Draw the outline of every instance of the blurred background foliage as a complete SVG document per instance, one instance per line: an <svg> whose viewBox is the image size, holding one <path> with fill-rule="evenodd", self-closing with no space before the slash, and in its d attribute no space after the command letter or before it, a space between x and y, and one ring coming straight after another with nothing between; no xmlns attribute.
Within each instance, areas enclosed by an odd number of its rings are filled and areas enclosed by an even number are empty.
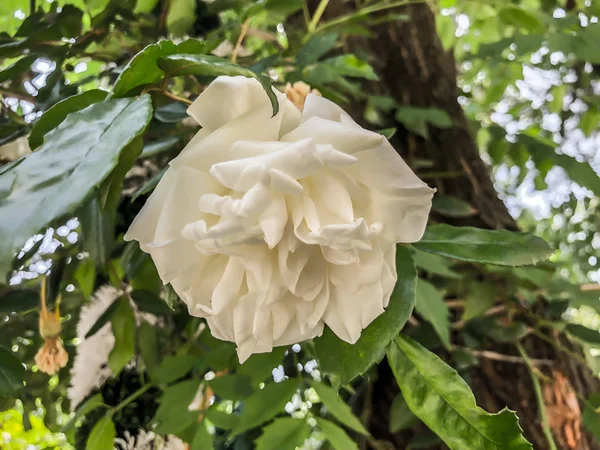
<svg viewBox="0 0 600 450"><path fill-rule="evenodd" d="M170 289L162 286L151 260L133 243L124 243L121 237L172 160L198 130L187 120L185 99L194 99L212 77L198 74L169 79L167 85L157 86L163 77L156 60L171 54L215 54L270 77L278 88L302 80L354 113L356 121L387 136L406 157L405 136L415 136L423 142L435 141L435 131L452 128L458 119L442 109L406 104L391 95L378 74L378 55L357 43L377 39L377 29L412 20L405 4L414 3L433 11L438 37L455 62L458 99L498 194L521 229L543 237L555 249L550 261L529 268L499 268L474 259L462 262L418 250L413 254L418 270L417 309L405 332L440 355L470 382L469 370L487 358L519 357L515 343L533 334L600 373L599 350L600 151L600 3L590 0L410 1L196 0L4 0L0 1L0 158L6 165L44 143L44 136L70 113L103 100L110 91L115 98L150 92L155 110L134 166L111 174L121 191L105 210L96 197L27 240L17 257L1 263L10 270L0 290L0 360L8 375L1 393L0 436L2 448L69 448L89 436L97 418L84 409L74 416L66 394L78 339L76 329L81 309L102 284L132 289L123 309L153 315L161 325L149 327L140 322L129 331L137 343L130 349L118 338L115 349L137 363L99 388L105 403L114 408L124 407L117 434L155 425L158 434L174 434L191 443L199 432L218 449L275 448L259 442L262 430L288 430L284 416L262 429L252 428L230 439L239 402L249 397L261 382L297 376L316 381L330 374L311 342L291 350L253 357L247 367L237 364L233 345L197 331L202 321L191 317ZM376 368L342 389L342 397L373 434L364 437L356 424L312 387L296 392L284 408L291 417L308 418L310 426L296 434L304 448L347 448L348 434L332 422L319 422L327 413L345 427L360 448L386 449L393 436L409 448L440 448L440 441L412 414L397 391L386 405L385 434L368 426L372 409L382 407L371 397L379 375ZM45 274L50 306L61 294L63 340L71 362L51 378L39 371L33 357L44 342L37 332L41 275ZM467 225L479 212L462 197L441 194L435 198L433 221ZM151 418L140 424L127 416L127 396L140 390L151 369L172 374L161 379L161 392L142 397ZM440 171L420 152L407 154L408 163L426 182L465 176L465 172ZM600 436L595 399L576 387L568 391L582 406L575 428L583 421L592 435ZM218 395L199 431L197 414L186 410L198 389ZM10 377L22 375L26 388L9 390ZM538 427L536 415L525 428L529 440L539 439L528 427ZM114 311L99 318L98 326L117 320ZM273 402L289 391L273 394Z"/></svg>

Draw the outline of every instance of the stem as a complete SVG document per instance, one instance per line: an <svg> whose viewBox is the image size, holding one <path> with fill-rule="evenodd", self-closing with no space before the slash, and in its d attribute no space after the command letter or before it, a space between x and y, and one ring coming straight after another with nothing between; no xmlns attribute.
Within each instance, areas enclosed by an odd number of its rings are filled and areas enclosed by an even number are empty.
<svg viewBox="0 0 600 450"><path fill-rule="evenodd" d="M35 0L31 0L29 1L30 15L33 15L35 12L36 5L36 1Z"/></svg>
<svg viewBox="0 0 600 450"><path fill-rule="evenodd" d="M563 346L557 342L535 328L530 328L531 333L552 345L554 347L558 350L563 352L569 356L576 361L585 366L587 369L588 365L584 358Z"/></svg>
<svg viewBox="0 0 600 450"><path fill-rule="evenodd" d="M237 57L243 41L245 37L249 27L252 18L248 18L243 24L241 28L240 34L233 50L231 59L233 63L236 63Z"/></svg>
<svg viewBox="0 0 600 450"><path fill-rule="evenodd" d="M43 275L40 289L41 309L42 313L47 313L46 294L46 276L44 276Z"/></svg>
<svg viewBox="0 0 600 450"><path fill-rule="evenodd" d="M314 32L324 12L328 5L329 1L330 0L321 0L309 24L308 23L308 28L309 34Z"/></svg>
<svg viewBox="0 0 600 450"><path fill-rule="evenodd" d="M533 367L532 363L521 344L517 343L517 347L524 361L530 375L533 385L539 410L539 414L542 424L543 431L548 442L549 450L557 450L557 447L553 437L548 418L540 384Z"/></svg>
<svg viewBox="0 0 600 450"><path fill-rule="evenodd" d="M161 90L162 94L176 101L181 102L186 104L191 105L193 102L188 99L180 97L170 92L165 90Z"/></svg>
<svg viewBox="0 0 600 450"><path fill-rule="evenodd" d="M496 352L485 350L478 350L460 346L455 346L455 349L459 349L464 351L474 356L509 363L515 363L520 364L525 363L524 359L520 357L516 356L501 354ZM542 359L530 359L531 364L536 365L552 365L554 361Z"/></svg>
<svg viewBox="0 0 600 450"><path fill-rule="evenodd" d="M133 393L112 409L109 413L113 415L120 411L124 408L130 403L138 398L151 388L154 387L154 383L148 383Z"/></svg>

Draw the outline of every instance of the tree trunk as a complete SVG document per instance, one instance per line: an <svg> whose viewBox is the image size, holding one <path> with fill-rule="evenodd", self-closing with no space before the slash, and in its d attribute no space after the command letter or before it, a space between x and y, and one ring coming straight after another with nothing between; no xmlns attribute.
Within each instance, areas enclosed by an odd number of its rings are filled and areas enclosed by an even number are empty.
<svg viewBox="0 0 600 450"><path fill-rule="evenodd" d="M447 111L455 125L449 129L429 128L429 140L411 133L399 124L399 139L403 145L401 152L405 158L431 159L435 164L429 171L436 174L426 180L441 193L454 196L468 202L477 212L467 219L452 219L454 225L472 225L482 228L514 230L518 227L494 189L489 169L479 156L479 151L470 131L468 122L457 100L458 92L453 54L445 51L436 32L434 16L426 4L406 5L401 12L409 15L409 20L377 26L373 39L349 40L350 48L365 47L376 57L373 63L382 80L373 87L383 95L389 95L401 105L429 108L434 107ZM543 387L552 429L558 448L584 450L600 449L600 445L583 431L575 393L585 396L599 388L598 383L589 370L538 338L529 336L524 345L531 358L552 360L542 371L552 382ZM517 412L526 437L536 449L548 449L548 444L540 424L538 407L530 376L523 364L482 359L479 366L463 375L472 387L479 405L490 412L497 412L506 406ZM387 364L383 362L378 369L378 378L373 387L371 398L369 429L376 438L389 441L398 449L405 449L410 433L391 434L388 430L389 408L398 388ZM517 355L514 345L490 345L489 350L502 354ZM332 3L327 13L334 18L348 8L340 2ZM361 112L364 105L352 105L351 111Z"/></svg>

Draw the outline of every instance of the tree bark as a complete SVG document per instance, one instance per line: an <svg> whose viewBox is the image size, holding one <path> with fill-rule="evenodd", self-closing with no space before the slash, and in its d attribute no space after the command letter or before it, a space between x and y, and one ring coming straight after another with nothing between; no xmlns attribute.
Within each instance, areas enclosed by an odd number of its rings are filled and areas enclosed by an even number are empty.
<svg viewBox="0 0 600 450"><path fill-rule="evenodd" d="M436 31L434 15L425 3L405 6L401 11L409 16L409 20L380 25L374 31L376 36L371 39L349 39L350 50L366 49L374 56L373 64L381 79L377 85L370 86L383 95L390 95L399 105L443 109L453 119L453 127L445 129L429 127L429 140L411 133L398 123L398 138L402 144L401 152L405 158L429 159L435 164L429 171L438 175L427 178L427 182L437 188L438 192L456 197L468 202L475 210L475 215L465 219L433 218L457 225L470 225L482 228L517 230L517 225L494 188L489 169L481 158L464 113L457 100L458 94L455 63L452 53L445 51ZM538 338L528 336L524 345L530 358L550 359L553 363L542 371L551 382L544 386L546 408L551 418L551 426L558 448L584 450L600 449L600 445L583 431L575 397L576 393L586 397L590 393L598 390L598 383L589 370ZM549 448L541 427L538 408L530 376L523 364L482 359L479 366L461 375L467 379L475 394L478 404L490 412L497 412L506 406L517 412L526 437L537 450ZM377 439L390 441L397 449L404 449L411 435L407 432L392 434L388 431L389 409L398 389L387 363L382 362L378 368L378 376L370 396L370 430ZM489 349L498 353L518 356L514 345L488 343ZM327 11L330 17L339 16L348 6L336 1ZM349 108L354 112L362 112L364 105L356 104ZM559 387L556 381L563 373L567 381Z"/></svg>

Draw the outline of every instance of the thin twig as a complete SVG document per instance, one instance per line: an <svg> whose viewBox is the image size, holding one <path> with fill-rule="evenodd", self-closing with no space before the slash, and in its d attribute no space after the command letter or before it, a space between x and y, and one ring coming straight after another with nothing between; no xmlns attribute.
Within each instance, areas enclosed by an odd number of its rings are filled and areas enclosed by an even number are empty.
<svg viewBox="0 0 600 450"><path fill-rule="evenodd" d="M238 39L235 46L233 50L231 59L233 63L236 63L239 50L240 50L242 43L249 28L251 20L251 18L248 18L242 25Z"/></svg>
<svg viewBox="0 0 600 450"><path fill-rule="evenodd" d="M566 354L576 361L581 364L588 369L588 365L584 358L563 346L537 329L532 327L528 329L531 333L545 341L551 345L558 350Z"/></svg>
<svg viewBox="0 0 600 450"><path fill-rule="evenodd" d="M508 355L486 350L480 350L472 349L467 347L455 346L456 349L460 349L474 356L492 360L504 362L509 363L524 364L525 362L523 358L518 356ZM537 365L553 365L553 361L544 359L531 359L532 364Z"/></svg>
<svg viewBox="0 0 600 450"><path fill-rule="evenodd" d="M546 406L544 400L540 384L535 372L532 362L528 356L520 343L516 343L517 347L524 361L530 375L534 389L538 406L539 414L542 425L542 428L548 442L549 450L557 450L557 447L553 437L552 432L546 410Z"/></svg>

